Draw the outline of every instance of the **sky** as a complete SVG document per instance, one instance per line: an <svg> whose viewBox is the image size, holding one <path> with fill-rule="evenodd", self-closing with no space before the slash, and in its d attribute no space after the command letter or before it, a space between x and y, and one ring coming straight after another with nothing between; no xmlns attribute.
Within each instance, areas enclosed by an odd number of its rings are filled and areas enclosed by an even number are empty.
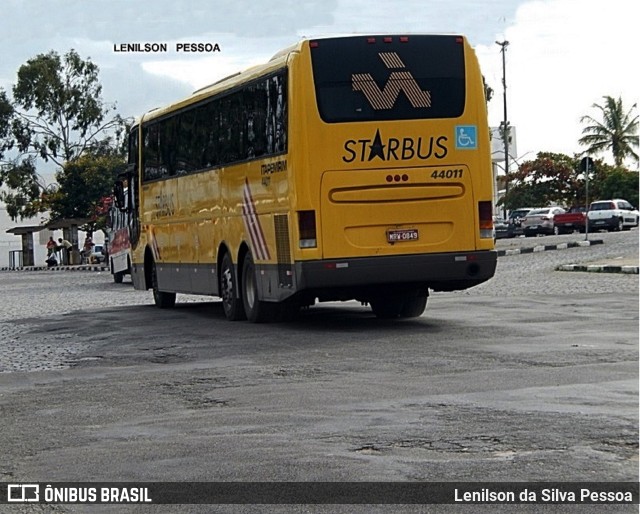
<svg viewBox="0 0 640 514"><path fill-rule="evenodd" d="M375 2L368 0L273 0L267 2L206 0L94 0L3 0L3 14L0 18L0 88L10 92L19 67L34 56L54 50L63 55L72 47L84 58L90 57L99 67L105 102L115 102L120 115L130 118L188 95L194 90L244 68L268 60L273 54L305 37L359 33L463 33L477 52L484 75L496 94L489 104L490 126L498 126L503 118L502 56L496 41L509 41L506 53L506 74L508 119L516 131L515 161L532 159L539 150L571 154L583 151L576 141L581 137L580 116L598 114L591 106L607 95L622 98L627 109L639 101L640 79L637 38L639 15L637 0L412 0ZM113 48L129 43L166 43L167 53L118 52ZM217 43L220 52L177 53L176 43Z"/></svg>

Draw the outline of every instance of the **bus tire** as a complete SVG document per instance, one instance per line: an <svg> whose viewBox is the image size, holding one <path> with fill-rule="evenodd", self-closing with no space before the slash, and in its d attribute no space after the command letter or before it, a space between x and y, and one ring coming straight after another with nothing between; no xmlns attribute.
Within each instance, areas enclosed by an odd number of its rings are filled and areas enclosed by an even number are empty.
<svg viewBox="0 0 640 514"><path fill-rule="evenodd" d="M421 316L425 310L428 298L428 293L421 291L416 291L415 295L406 298L400 312L400 317L405 318L413 318Z"/></svg>
<svg viewBox="0 0 640 514"><path fill-rule="evenodd" d="M261 323L275 320L276 316L277 304L258 300L257 275L251 252L247 252L243 260L241 280L242 284L242 300L245 313L248 320L255 323Z"/></svg>
<svg viewBox="0 0 640 514"><path fill-rule="evenodd" d="M375 316L380 319L391 319L399 317L404 304L404 299L398 295L391 295L387 296L381 296L371 299L370 302L371 309Z"/></svg>
<svg viewBox="0 0 640 514"><path fill-rule="evenodd" d="M155 260L152 263L152 286L154 302L156 306L162 309L171 308L175 306L176 298L176 293L160 291L158 287L157 270ZM115 274L114 279L115 281Z"/></svg>
<svg viewBox="0 0 640 514"><path fill-rule="evenodd" d="M228 252L223 255L220 273L220 295L222 299L224 313L227 319L231 321L237 321L246 319L243 302L239 295L237 277L231 258Z"/></svg>
<svg viewBox="0 0 640 514"><path fill-rule="evenodd" d="M370 300L371 309L376 316L381 319L408 318L412 318L419 317L424 311L426 307L429 292L420 290L400 292L395 292L391 294L377 296Z"/></svg>

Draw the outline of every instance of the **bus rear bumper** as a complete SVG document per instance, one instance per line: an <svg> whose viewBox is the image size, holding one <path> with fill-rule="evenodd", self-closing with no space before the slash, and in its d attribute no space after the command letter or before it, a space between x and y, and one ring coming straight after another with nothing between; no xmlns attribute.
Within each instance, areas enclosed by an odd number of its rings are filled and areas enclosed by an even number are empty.
<svg viewBox="0 0 640 514"><path fill-rule="evenodd" d="M479 284L493 277L496 268L497 256L496 251L474 251L453 253L392 256L383 256L360 258L337 259L317 261L299 261L294 264L298 290L306 290L340 288L354 288L384 284L410 284L436 291L449 291L462 290Z"/></svg>

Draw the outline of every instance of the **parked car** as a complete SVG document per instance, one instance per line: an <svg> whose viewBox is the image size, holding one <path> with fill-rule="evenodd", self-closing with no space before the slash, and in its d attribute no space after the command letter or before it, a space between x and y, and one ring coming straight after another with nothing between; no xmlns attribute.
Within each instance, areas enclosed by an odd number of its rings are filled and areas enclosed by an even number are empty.
<svg viewBox="0 0 640 514"><path fill-rule="evenodd" d="M638 226L639 218L638 210L625 200L619 199L603 200L591 203L587 214L589 230L593 231L605 229L609 231L614 230L618 231L627 230Z"/></svg>
<svg viewBox="0 0 640 514"><path fill-rule="evenodd" d="M573 231L585 232L586 216L586 206L574 206L569 209L569 211L562 214L556 214L554 217L554 232L556 235L572 233Z"/></svg>
<svg viewBox="0 0 640 514"><path fill-rule="evenodd" d="M508 222L504 219L495 215L493 218L494 228L494 239L499 239L508 237Z"/></svg>
<svg viewBox="0 0 640 514"><path fill-rule="evenodd" d="M89 256L89 262L92 264L99 264L104 262L106 257L104 253L104 246L99 244L93 246L91 253Z"/></svg>
<svg viewBox="0 0 640 514"><path fill-rule="evenodd" d="M562 214L566 211L560 207L546 207L548 208L535 209L527 213L526 215L522 220L522 229L525 236L528 237L534 236L540 234L554 234L554 216L557 214Z"/></svg>
<svg viewBox="0 0 640 514"><path fill-rule="evenodd" d="M512 238L523 234L521 223L522 218L526 216L533 208L527 207L514 209L509 215L508 220L507 237Z"/></svg>

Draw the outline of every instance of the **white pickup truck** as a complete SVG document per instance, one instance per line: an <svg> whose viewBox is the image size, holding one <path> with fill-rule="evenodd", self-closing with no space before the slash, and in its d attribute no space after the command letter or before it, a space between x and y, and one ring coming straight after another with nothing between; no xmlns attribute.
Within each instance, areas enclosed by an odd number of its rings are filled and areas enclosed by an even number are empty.
<svg viewBox="0 0 640 514"><path fill-rule="evenodd" d="M639 212L630 203L625 200L619 199L604 200L591 203L587 214L589 231L593 231L605 229L609 231L615 230L616 231L628 230L638 226Z"/></svg>

